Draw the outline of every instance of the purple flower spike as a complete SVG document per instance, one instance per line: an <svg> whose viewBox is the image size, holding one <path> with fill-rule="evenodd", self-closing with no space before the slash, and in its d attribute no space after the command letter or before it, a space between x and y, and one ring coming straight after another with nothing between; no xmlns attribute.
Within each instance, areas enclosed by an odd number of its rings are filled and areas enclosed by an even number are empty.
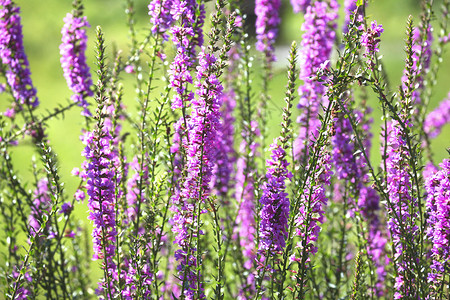
<svg viewBox="0 0 450 300"><path fill-rule="evenodd" d="M140 176L141 170L140 171L141 166L140 165L137 157L135 156L132 161L129 165L129 168L134 172L127 182L127 192L126 197L128 206L127 217L127 222L131 223L135 221L138 211L138 207L140 204L145 202L145 187L150 185L149 178L149 173L147 164L144 163L143 166L142 177ZM142 184L142 189L140 192L138 184L141 180ZM142 227L138 229L139 231L144 230L144 228Z"/></svg>
<svg viewBox="0 0 450 300"><path fill-rule="evenodd" d="M197 279L200 275L197 270L198 264L196 257L196 249L190 245L190 236L196 236L201 233L191 229L196 228L199 216L196 216L198 205L204 202L209 195L215 161L216 150L219 145L218 138L221 127L220 119L221 115L220 110L222 102L222 92L223 88L219 80L215 75L216 59L213 55L205 53L205 47L198 56L199 65L197 69L196 93L197 97L192 100L192 110L188 125L189 142L186 146L186 161L185 166L187 173L179 193L174 196L172 200L174 204L173 208L175 212L173 230L176 236L174 242L181 247L175 253L175 257L179 264L177 268L179 272L178 277L187 285L184 289L184 296L188 299L204 299L205 297L202 285Z"/></svg>
<svg viewBox="0 0 450 300"><path fill-rule="evenodd" d="M415 258L409 256L404 239L406 235L413 237L417 236L418 228L414 223L417 218L417 200L411 196L411 192L412 188L410 170L408 163L409 154L407 148L407 143L403 136L403 130L396 120L388 124L387 153L386 163L387 169L387 190L391 205L387 206L389 216L388 225L393 243L394 251L394 258L397 262L398 268L398 274L395 279L396 299L406 296L414 295L414 278L409 278L408 274L413 270L413 266L411 265ZM413 212L410 207L414 208Z"/></svg>
<svg viewBox="0 0 450 300"><path fill-rule="evenodd" d="M381 33L384 31L382 25L378 25L376 21L372 21L371 25L361 36L361 45L365 47L367 52L363 54L368 58L368 62L371 68L375 67L374 57L376 52L380 52L378 47L380 40Z"/></svg>
<svg viewBox="0 0 450 300"><path fill-rule="evenodd" d="M210 186L215 187L219 195L225 197L231 188L233 167L235 160L235 152L233 148L234 140L234 126L233 126L235 119L232 114L236 104L234 91L230 91L222 94L222 101L223 105L221 111L222 120L221 125L221 129L218 133L219 137L219 146L216 150L216 164L213 171L213 175ZM228 204L227 202L222 204Z"/></svg>
<svg viewBox="0 0 450 300"><path fill-rule="evenodd" d="M428 134L430 138L436 138L440 133L444 125L450 123L450 92L446 99L442 100L438 107L427 115L424 122L424 131Z"/></svg>
<svg viewBox="0 0 450 300"><path fill-rule="evenodd" d="M7 82L11 89L15 102L13 108L15 112L21 111L25 105L32 109L36 108L39 103L31 78L31 74L27 57L25 53L23 42L21 19L19 15L21 9L10 0L0 0L0 58L2 63L5 67ZM8 115L15 115L10 112Z"/></svg>
<svg viewBox="0 0 450 300"><path fill-rule="evenodd" d="M294 147L295 157L298 159L308 142L315 139L321 123L318 118L318 116L321 105L326 105L328 99L324 97L325 91L324 85L315 78L318 72L326 66L330 58L336 36L335 31L337 27L336 23L338 6L337 2L333 0L330 4L318 1L308 7L305 16L305 21L302 26L304 33L302 37L301 47L299 52L300 72L299 78L303 81L303 85L300 86L298 90L300 97L298 108L303 110L296 121L301 124L299 136L295 141Z"/></svg>
<svg viewBox="0 0 450 300"><path fill-rule="evenodd" d="M170 29L175 20L172 11L172 6L179 1L173 0L152 0L148 6L150 18L150 22L153 24L152 31L153 34L161 34L164 40L168 40L168 36L166 32Z"/></svg>
<svg viewBox="0 0 450 300"><path fill-rule="evenodd" d="M287 233L287 225L289 214L289 209L290 203L286 189L285 181L293 176L287 168L289 164L286 159L286 154L284 149L275 141L271 146L271 158L267 160L267 172L266 177L267 181L263 187L260 202L262 206L260 214L261 221L260 226L260 245L259 249L263 255L266 250L270 256L276 253L283 251L285 245L285 241Z"/></svg>
<svg viewBox="0 0 450 300"><path fill-rule="evenodd" d="M444 266L449 264L450 260L450 160L446 159L440 165L441 169L432 176L425 179L425 188L427 192L426 206L428 211L429 216L427 221L428 225L427 236L430 241L432 246L431 253L431 257L433 260L431 267L431 271L428 275L428 280L435 291L443 284L444 277L446 275Z"/></svg>
<svg viewBox="0 0 450 300"><path fill-rule="evenodd" d="M275 41L278 33L278 26L280 22L279 13L281 2L280 0L256 0L255 5L255 13L257 17L256 22L256 30L257 38L256 49L260 51L265 53L269 61L275 61L274 48Z"/></svg>
<svg viewBox="0 0 450 300"><path fill-rule="evenodd" d="M193 83L193 79L190 72L194 65L195 58L196 54L195 49L196 46L201 46L203 42L203 36L202 27L205 15L204 5L198 6L196 0L175 0L172 5L171 13L174 19L180 21L181 25L171 27L172 40L177 50L173 63L171 64L169 73L170 77L170 85L175 91L174 98L172 104L172 109L185 107L189 107L190 103L194 97L194 94L188 90L187 85ZM199 16L196 16L196 10L199 10Z"/></svg>
<svg viewBox="0 0 450 300"><path fill-rule="evenodd" d="M83 153L87 161L86 167L87 181L86 185L88 198L88 207L90 212L89 219L94 222L92 237L93 237L94 259L103 259L106 263L103 267L106 271L110 279L117 278L117 267L113 259L115 255L115 241L117 233L116 229L115 194L115 175L113 163L115 154L111 147L113 139L109 131L102 127L85 134L83 142L86 146ZM104 287L101 287L98 292L102 294ZM110 290L114 290L111 282Z"/></svg>
<svg viewBox="0 0 450 300"><path fill-rule="evenodd" d="M61 56L60 62L64 73L64 76L71 91L75 94L71 95L71 99L83 108L82 116L91 116L91 113L88 108L89 104L86 99L86 98L94 95L91 89L92 83L90 69L86 62L86 58L85 54L87 46L87 37L85 28L90 26L85 17L76 17L69 12L64 19L64 25L61 32L62 34L62 42L59 48Z"/></svg>
<svg viewBox="0 0 450 300"><path fill-rule="evenodd" d="M302 241L297 244L298 248L302 249L302 252L309 256L309 253L313 255L317 252L317 248L314 244L317 240L321 230L320 225L325 221L324 210L328 203L328 200L325 194L325 186L331 185L331 156L327 153L323 153L320 158L314 171L313 169L311 175L307 180L305 189L301 197L300 204L300 210L296 220L297 234L302 237ZM308 262L311 258L307 257L304 261Z"/></svg>
<svg viewBox="0 0 450 300"><path fill-rule="evenodd" d="M258 156L257 149L259 145L254 141L249 146L247 143L251 136L256 137L260 136L257 121L252 121L249 131L245 130L243 132L243 139L240 146L240 153L245 153L249 151L248 157L245 154L237 160L235 195L236 200L239 206L239 213L236 218L236 222L238 226L236 230L238 232L243 255L246 260L244 262L244 268L251 269L256 258L255 239L256 228L255 215L255 205L256 207L254 191L255 187L254 176L257 171L250 163L251 158Z"/></svg>
<svg viewBox="0 0 450 300"><path fill-rule="evenodd" d="M311 0L292 0L290 1L293 8L293 11L296 13L302 12L305 13L307 9L311 2Z"/></svg>

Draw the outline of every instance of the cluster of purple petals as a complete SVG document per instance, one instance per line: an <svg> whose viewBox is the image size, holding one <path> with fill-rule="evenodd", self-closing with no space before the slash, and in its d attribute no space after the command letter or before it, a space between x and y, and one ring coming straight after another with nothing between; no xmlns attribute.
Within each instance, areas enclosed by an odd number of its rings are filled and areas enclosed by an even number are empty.
<svg viewBox="0 0 450 300"><path fill-rule="evenodd" d="M276 60L274 53L274 46L278 32L278 28L280 21L279 15L279 11L281 4L281 0L256 0L255 4L256 24L255 23L257 39L256 48L259 51L264 52L267 57L271 62Z"/></svg>
<svg viewBox="0 0 450 300"><path fill-rule="evenodd" d="M64 25L61 31L62 35L62 42L59 48L61 56L60 62L64 73L64 76L71 91L75 94L71 95L71 99L83 108L82 116L90 116L91 114L88 108L89 104L86 99L86 98L94 95L91 89L92 83L90 69L86 62L86 58L85 54L87 46L87 36L85 28L90 26L85 17L74 17L72 14L68 13L64 19Z"/></svg>
<svg viewBox="0 0 450 300"><path fill-rule="evenodd" d="M365 30L361 36L361 45L365 47L366 49L366 53L364 54L367 58L368 56L370 66L373 67L375 63L373 58L376 52L380 52L378 47L380 40L381 33L384 31L382 25L378 25L376 20L373 20L369 28L367 28L366 32Z"/></svg>
<svg viewBox="0 0 450 300"><path fill-rule="evenodd" d="M427 236L431 243L432 247L431 252L431 256L433 260L431 267L431 271L428 276L428 280L433 286L438 287L441 285L445 275L445 268L450 263L450 160L446 159L440 165L441 169L432 176L426 178L425 187L427 194L426 204L427 210L429 216L427 222L428 223Z"/></svg>
<svg viewBox="0 0 450 300"><path fill-rule="evenodd" d="M325 67L330 58L336 36L335 34L338 7L337 2L333 0L329 3L320 1L315 2L307 8L305 16L305 21L302 25L303 34L299 53L300 71L299 77L303 82L298 91L300 96L298 107L302 111L297 120L300 125L300 132L294 144L294 152L296 159L301 154L310 140L314 140L321 123L318 116L321 105L326 105L328 99L324 97L325 91L324 85L315 78L319 70Z"/></svg>
<svg viewBox="0 0 450 300"><path fill-rule="evenodd" d="M193 83L193 79L191 73L195 60L195 47L203 45L203 39L202 26L204 21L205 13L203 4L198 6L196 0L177 0L172 3L172 8L171 13L174 20L181 23L177 26L172 26L170 30L172 34L172 40L177 50L174 60L170 67L169 73L170 77L170 85L174 90L174 98L172 102L172 109L188 107L194 96L193 92L189 91L187 85ZM200 15L195 15L198 9Z"/></svg>
<svg viewBox="0 0 450 300"><path fill-rule="evenodd" d="M297 13L301 12L305 13L308 6L310 5L311 1L312 0L290 0L294 12Z"/></svg>
<svg viewBox="0 0 450 300"><path fill-rule="evenodd" d="M251 173L246 173L246 160L242 158L237 159L236 184L235 196L238 204L239 204L239 212L236 219L236 222L238 226L239 240L243 255L245 259L244 266L245 269L251 269L255 258L256 257L254 240L256 231L255 224L255 210L254 187L253 177Z"/></svg>
<svg viewBox="0 0 450 300"><path fill-rule="evenodd" d="M148 6L150 18L150 22L153 24L152 31L153 34L161 34L164 40L168 40L168 36L166 32L170 29L175 20L175 19L172 13L172 7L175 3L179 4L181 1L171 0L152 0Z"/></svg>
<svg viewBox="0 0 450 300"><path fill-rule="evenodd" d="M129 169L133 171L133 173L127 182L127 192L126 197L128 208L126 213L127 215L127 222L131 223L135 221L138 210L139 202L144 204L145 198L145 187L149 185L149 176L148 165L145 163L143 163L143 169L141 173L141 165L136 155L129 164ZM142 188L139 187L139 181L141 184ZM141 228L138 229L141 230Z"/></svg>
<svg viewBox="0 0 450 300"><path fill-rule="evenodd" d="M153 275L150 271L150 262L144 262L146 263L139 262L141 265L134 261L126 257L123 262L123 269L127 271L122 272L122 276L124 281L124 286L121 292L123 299L130 300L137 299L136 290L137 292L138 287L141 291L140 295L141 299L151 299L151 288L153 280Z"/></svg>
<svg viewBox="0 0 450 300"><path fill-rule="evenodd" d="M196 96L192 101L191 110L188 127L189 142L186 146L186 160L185 164L186 174L180 192L173 197L175 215L173 221L173 231L176 235L175 242L181 248L176 251L175 256L179 263L178 270L180 279L188 284L183 293L186 299L205 298L203 290L198 291L197 272L196 273L197 263L195 254L196 250L189 243L189 234L197 234L189 231L196 227L197 221L195 217L197 205L201 204L209 195L210 187L218 144L218 134L221 130L220 113L222 98L222 85L214 73L216 59L213 55L205 53L204 47L198 57L199 65L197 69Z"/></svg>
<svg viewBox="0 0 450 300"><path fill-rule="evenodd" d="M411 272L413 267L411 263L415 258L408 256L411 251L407 251L404 239L405 234L412 237L417 236L418 227L413 223L417 218L417 200L411 196L412 185L411 182L410 169L408 163L409 151L408 153L406 141L403 135L403 131L397 121L393 121L388 124L387 133L387 155L386 159L387 187L387 191L391 205L387 205L389 219L387 223L390 231L394 249L394 255L393 259L397 262L397 267L398 274L395 280L395 299L399 299L405 296L411 296L413 285L414 283L412 278L408 279L407 273Z"/></svg>
<svg viewBox="0 0 450 300"><path fill-rule="evenodd" d="M256 257L255 238L256 229L255 216L255 205L256 207L254 191L255 187L254 177L256 170L250 165L250 159L256 157L258 154L257 150L259 146L252 137L258 137L260 134L258 127L258 123L252 120L249 132L245 131L243 133L243 139L240 146L240 153L248 153L238 159L236 165L236 174L235 197L239 207L239 212L236 218L237 228L237 232L239 235L240 244L244 259L244 268L251 269L254 263ZM252 141L249 146L247 141Z"/></svg>
<svg viewBox="0 0 450 300"><path fill-rule="evenodd" d="M17 283L20 285L17 289L17 291L14 299L22 300L33 299L36 297L36 296L33 291L32 287L33 279L31 275L31 272L27 270L24 274L22 278L24 278L26 282L22 282L24 281ZM20 275L20 271L15 265L13 268L12 274L12 278L15 282L17 279ZM12 285L14 286L15 283Z"/></svg>
<svg viewBox="0 0 450 300"><path fill-rule="evenodd" d="M115 240L117 236L115 214L115 174L113 162L115 159L115 154L111 146L113 139L109 131L102 127L86 133L83 138L83 142L86 146L82 153L86 159L85 170L87 178L86 186L88 198L88 207L90 212L89 219L94 222L92 237L93 237L94 259L101 259L107 261L104 267L111 278L117 280L117 267L113 260L115 253ZM113 288L111 282L111 289Z"/></svg>
<svg viewBox="0 0 450 300"><path fill-rule="evenodd" d="M260 229L259 234L260 238L259 251L263 252L268 251L270 256L284 250L285 245L285 241L287 233L287 229L289 214L290 202L288 198L288 193L286 193L286 185L285 181L292 178L292 174L287 168L289 164L286 159L286 152L275 140L271 147L271 158L267 160L266 181L262 189L260 219Z"/></svg>
<svg viewBox="0 0 450 300"><path fill-rule="evenodd" d="M297 247L301 249L307 255L311 254L313 255L317 252L317 248L314 244L317 240L321 230L320 226L325 221L324 210L328 203L325 187L331 185L331 156L327 153L322 153L319 160L316 165L315 170L311 170L309 178L307 180L300 202L300 208L296 221L297 235L301 237L302 241L297 244ZM309 257L304 260L309 261ZM295 258L300 260L303 258Z"/></svg>
<svg viewBox="0 0 450 300"><path fill-rule="evenodd" d="M412 70L414 77L415 75L414 86L409 87L414 90L412 96L413 103L417 104L421 102L420 93L424 86L424 75L428 72L430 65L432 53L432 49L431 47L433 39L432 30L431 26L428 26L426 34L426 39L422 41L421 30L417 27L413 29L412 61L413 59ZM406 88L406 82L408 81L408 77L404 69L404 74L402 78L402 83L404 91Z"/></svg>
<svg viewBox="0 0 450 300"><path fill-rule="evenodd" d="M12 108L7 111L7 116L14 117L15 113L22 110L24 105L28 106L32 109L36 108L39 103L31 78L31 74L27 57L25 53L23 42L21 19L19 15L20 9L10 0L0 0L0 58L2 63L5 67L7 82L11 89L15 102Z"/></svg>
<svg viewBox="0 0 450 300"><path fill-rule="evenodd" d="M33 203L29 217L30 234L34 236L41 227L41 223L43 215L49 213L51 209L51 199L48 186L48 180L45 176L37 182L37 187L34 193L34 198ZM54 233L48 233L49 237L54 236Z"/></svg>
<svg viewBox="0 0 450 300"><path fill-rule="evenodd" d="M434 138L439 135L444 125L450 123L450 93L446 99L442 100L438 107L427 115L424 122L424 129L430 138Z"/></svg>
<svg viewBox="0 0 450 300"><path fill-rule="evenodd" d="M221 111L221 130L218 132L219 146L216 150L216 162L211 180L211 186L215 188L218 193L223 196L227 195L228 191L231 189L232 179L231 179L235 161L235 152L233 148L234 142L234 125L235 120L233 113L236 104L234 91L232 90L222 94L222 103L223 103Z"/></svg>
<svg viewBox="0 0 450 300"><path fill-rule="evenodd" d="M333 156L333 161L336 169L335 173L337 178L341 180L345 180L351 183L355 183L355 181L359 179L359 171L356 164L356 160L354 155L355 151L355 145L353 139L353 130L350 122L348 118L344 118L344 114L339 114L334 123L335 125L335 134L331 139L333 150L332 152Z"/></svg>

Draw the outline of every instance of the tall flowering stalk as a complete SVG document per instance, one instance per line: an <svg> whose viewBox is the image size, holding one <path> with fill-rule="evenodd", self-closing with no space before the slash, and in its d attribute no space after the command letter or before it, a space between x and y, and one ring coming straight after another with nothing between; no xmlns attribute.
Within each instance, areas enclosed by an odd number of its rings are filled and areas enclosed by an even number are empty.
<svg viewBox="0 0 450 300"><path fill-rule="evenodd" d="M90 69L86 62L86 58L85 54L87 46L87 39L86 28L90 27L86 17L82 17L82 6L79 0L74 1L74 9L72 13L68 13L64 19L64 25L61 31L62 37L62 42L60 46L61 62L65 78L70 89L73 93L71 99L83 108L82 115L87 116L91 116L91 113L88 108L89 104L85 98L93 96L93 91L91 90L92 82L90 73Z"/></svg>
<svg viewBox="0 0 450 300"><path fill-rule="evenodd" d="M205 297L200 279L200 275L197 270L198 266L197 251L196 247L189 242L189 236L193 235L198 239L201 233L199 229L199 216L201 212L199 208L209 195L209 186L215 161L214 155L217 144L217 136L220 129L220 112L222 87L215 73L216 59L212 54L207 54L204 47L199 55L199 66L197 70L196 92L197 96L192 102L192 111L189 121L189 143L186 150L186 175L179 195L176 195L173 201L175 205L174 230L176 237L175 241L181 248L176 251L175 256L179 263L178 269L180 278L183 282L183 296L187 299L201 299ZM193 225L194 232L190 232Z"/></svg>
<svg viewBox="0 0 450 300"><path fill-rule="evenodd" d="M101 29L97 27L98 55L99 73L98 88L96 98L98 105L95 117L97 124L92 132L87 132L84 137L83 142L86 146L82 154L87 159L86 169L87 179L86 186L88 198L88 205L90 213L89 218L94 222L93 237L94 259L103 259L104 280L105 281L99 292L104 294L107 299L113 299L115 292L113 281L117 280L117 267L114 261L116 250L115 242L117 233L116 228L115 185L115 175L113 163L114 157L114 153L111 148L113 141L110 131L105 127L105 118L107 114L107 110L105 93L106 73L106 68L104 64L104 44L103 35Z"/></svg>
<svg viewBox="0 0 450 300"><path fill-rule="evenodd" d="M281 0L256 0L255 5L255 13L257 17L256 22L256 30L257 38L256 49L264 53L269 61L274 61L276 58L274 54L274 46L278 32L278 26L280 22L279 11L281 4Z"/></svg>
<svg viewBox="0 0 450 300"><path fill-rule="evenodd" d="M429 216L427 221L428 225L427 233L427 237L432 246L431 251L432 264L430 273L428 275L428 281L431 287L432 296L438 299L443 297L444 287L450 283L448 277L450 258L450 203L450 160L446 159L440 164L440 170L430 177L426 178L425 187L427 194L426 205Z"/></svg>
<svg viewBox="0 0 450 300"><path fill-rule="evenodd" d="M323 83L318 81L316 77L319 71L323 68L327 66L335 40L336 34L335 34L338 4L335 0L330 1L316 1L307 8L305 16L305 21L302 25L303 34L299 52L300 70L299 78L303 81L303 85L300 86L298 90L300 97L298 108L302 110L300 115L297 120L300 125L300 132L295 142L294 149L295 158L300 158L301 154L308 146L309 141L315 140L317 136L320 123L318 117L321 105L326 106L327 100Z"/></svg>
<svg viewBox="0 0 450 300"><path fill-rule="evenodd" d="M7 111L6 116L13 117L18 112L24 109L24 106L31 110L37 107L39 103L31 78L31 74L27 57L24 48L20 13L20 9L12 0L0 0L0 58L2 63L5 67L5 75L15 101L11 109Z"/></svg>
<svg viewBox="0 0 450 300"><path fill-rule="evenodd" d="M275 140L271 147L271 158L267 160L267 165L266 182L262 189L262 195L260 202L262 207L260 213L260 225L259 236L260 234L259 248L263 255L266 251L271 257L284 250L287 232L287 226L289 215L289 208L290 204L286 190L285 180L292 178L292 174L287 168L289 164L286 159L286 150Z"/></svg>
<svg viewBox="0 0 450 300"><path fill-rule="evenodd" d="M179 25L171 27L172 40L177 50L174 60L170 67L170 85L175 91L172 104L172 109L177 109L181 108L183 111L183 117L185 117L185 110L190 104L195 94L188 89L188 84L193 84L193 79L191 73L196 57L195 47L203 45L203 37L202 26L204 22L205 13L203 4L199 6L195 0L176 0L172 5L171 13L175 21L180 21ZM197 10L200 12L197 16ZM183 124L186 125L186 119Z"/></svg>
<svg viewBox="0 0 450 300"><path fill-rule="evenodd" d="M388 128L388 137L386 165L387 167L387 190L391 205L388 205L389 220L388 224L394 248L394 258L397 262L398 274L395 279L395 289L396 287L395 299L399 299L406 296L415 296L413 274L415 257L411 251L412 246L410 245L413 241L407 239L406 234L412 238L417 236L419 228L413 223L418 217L416 212L411 213L411 205L415 210L417 206L417 199L413 198L411 191L412 189L412 180L410 174L410 168L407 159L410 155L405 137L403 129L398 122L393 121Z"/></svg>
<svg viewBox="0 0 450 300"><path fill-rule="evenodd" d="M286 106L283 110L283 112L280 136L276 138L270 147L271 156L266 162L266 180L262 188L262 194L260 200L259 221L258 260L260 265L257 286L257 295L262 288L262 281L267 270L276 270L276 264L279 263L278 256L284 252L288 235L288 224L290 213L290 202L286 188L286 180L290 180L293 176L291 171L287 168L289 167L287 150L292 146L292 128L291 113L295 90L295 85L297 50L297 45L294 41L290 46L290 51L288 73L288 82L286 87L285 100ZM270 265L269 259L275 264Z"/></svg>
<svg viewBox="0 0 450 300"><path fill-rule="evenodd" d="M387 192L389 199L387 207L389 219L388 226L393 244L394 260L396 264L395 291L394 298L399 299L406 297L418 297L421 284L417 256L420 250L416 243L420 238L420 229L418 225L422 218L416 183L417 167L412 161L416 155L411 147L412 139L410 135L413 126L411 112L414 102L415 80L417 76L417 71L414 67L413 60L413 31L411 18L408 22L408 37L406 49L407 57L406 62L405 75L402 81L401 110L395 117L395 119L387 124L388 128L386 129L387 139L385 165Z"/></svg>

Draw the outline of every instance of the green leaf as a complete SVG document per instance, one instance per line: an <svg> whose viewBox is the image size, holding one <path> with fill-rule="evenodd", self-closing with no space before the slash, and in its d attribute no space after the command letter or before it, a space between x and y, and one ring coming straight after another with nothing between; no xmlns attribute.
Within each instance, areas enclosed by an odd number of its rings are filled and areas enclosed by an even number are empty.
<svg viewBox="0 0 450 300"><path fill-rule="evenodd" d="M358 7L363 5L363 0L358 0L356 4Z"/></svg>

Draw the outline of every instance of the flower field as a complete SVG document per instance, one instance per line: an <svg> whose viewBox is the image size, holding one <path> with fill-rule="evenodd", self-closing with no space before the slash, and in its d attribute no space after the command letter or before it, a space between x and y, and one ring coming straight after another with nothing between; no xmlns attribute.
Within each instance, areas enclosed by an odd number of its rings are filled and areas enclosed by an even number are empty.
<svg viewBox="0 0 450 300"><path fill-rule="evenodd" d="M51 17L41 6L24 1L0 0L0 246L0 299L450 299L450 150L447 138L450 120L448 56L450 0L405 1L404 6L394 1L336 0L217 0L81 1L54 1Z"/></svg>

